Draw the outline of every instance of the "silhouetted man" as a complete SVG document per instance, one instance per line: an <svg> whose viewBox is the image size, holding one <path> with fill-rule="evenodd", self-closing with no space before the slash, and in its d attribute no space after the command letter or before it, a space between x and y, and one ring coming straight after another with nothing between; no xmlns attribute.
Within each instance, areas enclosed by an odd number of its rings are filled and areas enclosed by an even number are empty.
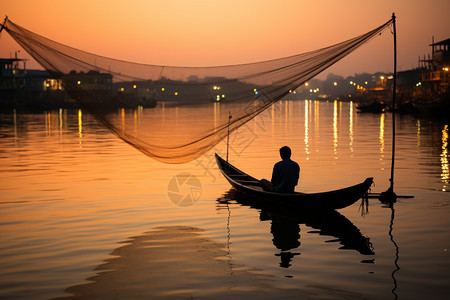
<svg viewBox="0 0 450 300"><path fill-rule="evenodd" d="M279 149L282 160L278 162L274 165L271 182L273 187L274 192L287 193L293 193L294 189L298 182L300 170L300 168L298 164L290 159L291 155L291 149L286 146Z"/></svg>

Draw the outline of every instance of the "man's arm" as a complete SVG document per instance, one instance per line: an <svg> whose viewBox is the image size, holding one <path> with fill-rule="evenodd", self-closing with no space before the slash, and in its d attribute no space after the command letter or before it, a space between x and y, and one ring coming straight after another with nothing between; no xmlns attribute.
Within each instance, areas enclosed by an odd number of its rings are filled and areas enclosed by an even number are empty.
<svg viewBox="0 0 450 300"><path fill-rule="evenodd" d="M295 187L298 183L300 172L300 168L298 164L296 163L297 168L298 172L297 170L296 174Z"/></svg>
<svg viewBox="0 0 450 300"><path fill-rule="evenodd" d="M277 164L275 164L273 168L272 176L271 181L273 185L275 185L277 180L278 180L279 175L278 174L279 171L278 170Z"/></svg>

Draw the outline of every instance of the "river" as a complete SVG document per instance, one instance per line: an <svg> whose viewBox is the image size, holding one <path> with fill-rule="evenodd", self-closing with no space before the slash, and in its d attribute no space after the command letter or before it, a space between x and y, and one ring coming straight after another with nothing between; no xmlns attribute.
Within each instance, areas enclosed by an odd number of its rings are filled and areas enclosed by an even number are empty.
<svg viewBox="0 0 450 300"><path fill-rule="evenodd" d="M396 121L395 193L413 198L399 198L392 208L373 198L369 199L368 213L364 215L359 202L321 220L278 216L238 202L215 164L214 151L225 156L227 145L223 142L201 157L189 163L176 165L164 164L147 157L112 134L83 110L55 110L41 113L8 112L0 115L0 299L45 299L74 296L81 298L97 297L182 299L191 297L209 299L245 298L256 295L261 298L300 299L446 299L450 293L450 219L449 122L399 114ZM230 136L229 162L257 178L270 178L273 164L279 160L278 149L288 144L293 150L292 158L301 165L301 178L296 190L307 192L330 190L355 184L370 176L375 178L371 193L380 193L389 187L392 138L392 113L374 114L357 113L353 102L280 101Z"/></svg>

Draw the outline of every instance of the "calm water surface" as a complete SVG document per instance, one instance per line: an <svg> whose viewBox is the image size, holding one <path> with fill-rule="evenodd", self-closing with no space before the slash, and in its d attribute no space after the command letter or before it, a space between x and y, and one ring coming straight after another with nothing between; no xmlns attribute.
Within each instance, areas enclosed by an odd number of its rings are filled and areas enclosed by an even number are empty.
<svg viewBox="0 0 450 300"><path fill-rule="evenodd" d="M152 160L118 139L83 111L57 110L36 114L18 113L0 114L0 299L45 299L68 296L68 287L89 283L88 279L99 272L96 268L112 257L111 253L133 237L141 237L157 228L195 228L202 239L214 241L225 254L220 259L231 282L208 277L181 265L173 275L173 288L159 295L225 298L238 291L242 297L255 291L269 294L276 286L278 298L349 299L446 299L450 293L450 217L448 123L398 115L395 184L397 195L411 195L415 198L400 198L392 210L375 199L369 199L369 213L362 217L359 202L323 220L279 216L253 208L229 193L231 187L218 172L213 153L225 154L226 148L224 142L194 162L180 165L167 165ZM282 101L240 129L230 139L230 162L258 178L270 178L272 166L278 159L278 149L285 144L291 146L294 158L301 166L301 179L297 191L313 192L334 189L355 184L370 176L376 180L371 192L380 193L389 187L392 114L358 114L352 103L303 101ZM176 280L188 274L197 282L196 288L177 287ZM154 256L155 262L163 269L171 264L169 259ZM172 247L190 253L192 248L185 242ZM183 184L186 178L195 179L191 185ZM168 246L161 240L158 247Z"/></svg>

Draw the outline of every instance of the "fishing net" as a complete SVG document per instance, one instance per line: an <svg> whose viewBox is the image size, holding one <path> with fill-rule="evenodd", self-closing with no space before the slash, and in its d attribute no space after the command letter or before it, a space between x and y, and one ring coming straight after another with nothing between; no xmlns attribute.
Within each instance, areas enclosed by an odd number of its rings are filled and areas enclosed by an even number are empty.
<svg viewBox="0 0 450 300"><path fill-rule="evenodd" d="M84 108L120 138L148 156L165 163L184 163L196 159L219 143L221 140L273 104L380 33L391 24L392 20L364 34L340 43L320 49L283 58L260 62L236 65L207 67L181 67L138 64L104 57L76 49L51 40L30 31L6 19L4 28L18 44L22 47L55 78L61 79L65 90Z"/></svg>

